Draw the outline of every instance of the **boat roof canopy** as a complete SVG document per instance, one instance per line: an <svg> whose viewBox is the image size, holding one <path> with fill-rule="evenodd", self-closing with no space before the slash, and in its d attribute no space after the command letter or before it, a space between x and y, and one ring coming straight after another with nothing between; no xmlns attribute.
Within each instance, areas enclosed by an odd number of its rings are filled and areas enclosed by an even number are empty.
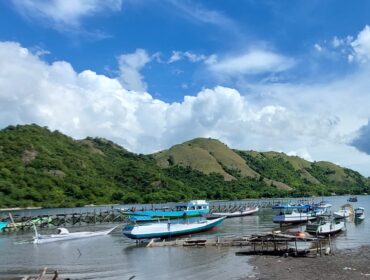
<svg viewBox="0 0 370 280"><path fill-rule="evenodd" d="M184 206L195 205L202 206L206 206L210 205L205 201L207 200L191 200L193 201L185 202L181 202L176 204L176 206Z"/></svg>

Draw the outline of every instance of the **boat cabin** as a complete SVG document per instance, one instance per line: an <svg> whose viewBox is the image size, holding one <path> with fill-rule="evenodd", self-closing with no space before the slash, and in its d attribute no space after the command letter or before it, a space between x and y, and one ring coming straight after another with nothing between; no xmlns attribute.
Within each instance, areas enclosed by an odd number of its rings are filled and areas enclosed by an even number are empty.
<svg viewBox="0 0 370 280"><path fill-rule="evenodd" d="M195 210L199 210L208 211L209 209L209 204L205 201L207 200L192 200L192 201L181 203L177 203L175 206L175 210L178 211L184 211Z"/></svg>

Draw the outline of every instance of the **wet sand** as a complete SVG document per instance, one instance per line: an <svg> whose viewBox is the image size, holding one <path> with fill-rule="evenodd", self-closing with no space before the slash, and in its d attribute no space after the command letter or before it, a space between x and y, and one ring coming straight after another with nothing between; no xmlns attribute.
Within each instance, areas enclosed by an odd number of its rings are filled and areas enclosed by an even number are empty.
<svg viewBox="0 0 370 280"><path fill-rule="evenodd" d="M370 246L364 246L356 249L344 250L335 250L332 255L319 257L304 257L296 258L292 257L256 256L251 259L250 263L254 268L255 275L246 279L258 279L262 280L281 279L289 280L306 279L314 280L315 279L336 280L347 279L370 279Z"/></svg>

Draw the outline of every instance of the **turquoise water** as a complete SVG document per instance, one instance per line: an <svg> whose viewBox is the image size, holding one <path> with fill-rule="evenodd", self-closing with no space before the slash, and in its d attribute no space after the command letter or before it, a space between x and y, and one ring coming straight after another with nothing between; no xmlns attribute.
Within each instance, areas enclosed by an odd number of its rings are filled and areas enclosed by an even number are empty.
<svg viewBox="0 0 370 280"><path fill-rule="evenodd" d="M0 235L0 279L10 279L29 274L34 274L46 266L52 270L58 270L62 276L74 279L128 279L133 276L137 279L238 279L252 275L252 269L248 264L249 257L239 257L234 254L240 248L184 248L180 247L148 248L136 245L134 241L122 236L120 227L112 235L82 240L36 245L30 243L33 233L29 232L7 233ZM279 229L278 225L272 223L273 210L269 209L262 209L257 215L230 219L225 220L223 224L218 230L202 234L205 237L224 235L249 235L255 233L270 232L274 229ZM357 225L349 219L346 223L346 231L336 236L332 241L336 249L351 248L370 243L370 196L358 196L358 202L351 204L355 207L360 206L365 207L366 220ZM70 231L97 230L111 228L110 224L87 226L73 226ZM338 210L340 206L347 202L348 197L328 197L333 205L332 211ZM51 233L53 229L41 229L42 233ZM304 230L304 226L298 226L290 230ZM50 209L46 210L32 210L35 211L59 211ZM76 210L71 208L71 212Z"/></svg>

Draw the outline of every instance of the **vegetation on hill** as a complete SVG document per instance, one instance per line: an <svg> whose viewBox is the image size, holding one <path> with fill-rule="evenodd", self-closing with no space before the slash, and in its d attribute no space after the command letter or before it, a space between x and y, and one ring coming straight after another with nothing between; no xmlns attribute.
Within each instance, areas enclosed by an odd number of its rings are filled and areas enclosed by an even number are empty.
<svg viewBox="0 0 370 280"><path fill-rule="evenodd" d="M144 203L174 201L181 201L198 198L209 199L237 199L297 195L318 195L332 193L353 193L370 192L369 181L358 173L326 162L311 163L296 157L289 157L284 154L248 152L232 150L217 140L200 138L175 146L168 150L152 155L140 155L132 153L108 140L99 138L87 138L83 140L75 140L57 131L53 131L36 125L10 126L0 131L0 207L34 206L55 207L79 206L89 204L128 203Z"/></svg>

